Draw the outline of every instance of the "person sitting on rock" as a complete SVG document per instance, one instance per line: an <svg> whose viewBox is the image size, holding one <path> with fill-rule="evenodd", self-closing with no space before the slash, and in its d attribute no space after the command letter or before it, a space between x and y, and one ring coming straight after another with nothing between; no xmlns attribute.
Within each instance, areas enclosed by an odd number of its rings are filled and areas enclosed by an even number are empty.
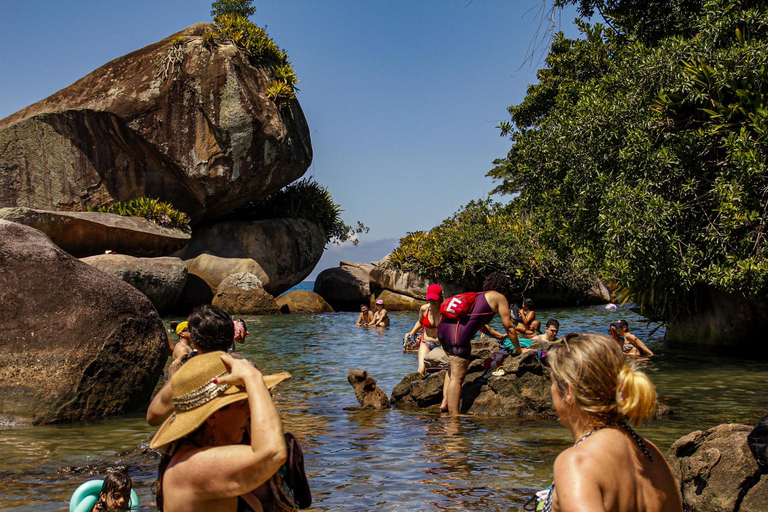
<svg viewBox="0 0 768 512"><path fill-rule="evenodd" d="M360 308L360 313L356 321L356 325L361 326L366 326L372 324L374 317L374 315L367 305L361 303Z"/></svg>
<svg viewBox="0 0 768 512"><path fill-rule="evenodd" d="M533 337L531 341L546 341L553 342L557 341L557 335L559 331L559 323L555 318L550 318L546 324L544 333Z"/></svg>
<svg viewBox="0 0 768 512"><path fill-rule="evenodd" d="M540 321L535 319L535 313L532 299L527 298L523 300L522 306L519 311L519 316L516 329L521 335L537 335L540 327Z"/></svg>
<svg viewBox="0 0 768 512"><path fill-rule="evenodd" d="M390 319L388 315L388 312L385 308L383 299L378 299L376 302L376 312L374 313L374 317L371 323L367 324L370 326L383 327L387 327L390 323Z"/></svg>
<svg viewBox="0 0 768 512"><path fill-rule="evenodd" d="M187 322L191 340L196 348L184 356L174 360L168 370L169 377L164 385L151 401L147 413L147 422L153 426L157 426L167 419L173 411L172 394L170 383L173 375L186 361L200 353L215 351L227 351L232 345L234 337L234 324L228 314L222 310L206 304L197 308L189 315Z"/></svg>

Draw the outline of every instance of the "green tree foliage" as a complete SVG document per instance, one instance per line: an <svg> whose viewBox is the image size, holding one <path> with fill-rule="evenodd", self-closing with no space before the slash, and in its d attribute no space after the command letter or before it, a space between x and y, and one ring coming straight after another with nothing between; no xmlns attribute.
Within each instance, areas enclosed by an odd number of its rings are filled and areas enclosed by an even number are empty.
<svg viewBox="0 0 768 512"><path fill-rule="evenodd" d="M172 205L154 198L142 197L125 202L117 202L111 205L98 208L97 212L110 213L125 216L142 217L150 221L163 227L179 229L185 232L190 232L189 219L185 213L174 209Z"/></svg>
<svg viewBox="0 0 768 512"><path fill-rule="evenodd" d="M741 2L734 0L706 0L698 15L689 20L691 37L672 31L651 45L607 27L582 25L585 38L577 41L557 35L537 85L533 85L521 105L510 107L511 121L501 127L514 143L508 155L488 174L499 181L497 191L520 194L512 202L536 215L542 243L583 255L591 268L598 269L659 315L669 318L694 306L691 291L702 285L755 296L768 294L768 250L765 242L768 201L768 169L766 165L768 18L765 2Z"/></svg>
<svg viewBox="0 0 768 512"><path fill-rule="evenodd" d="M412 271L431 278L477 286L487 274L498 272L506 274L518 290L528 289L541 280L568 290L585 290L592 284L594 276L574 257L561 258L557 251L542 243L538 236L537 219L532 215L520 209L505 207L489 200L471 202L461 209L451 218L426 233L420 231L409 234L400 241L400 245L392 254L390 262L393 267L405 271Z"/></svg>
<svg viewBox="0 0 768 512"><path fill-rule="evenodd" d="M253 0L217 0L212 3L211 16L216 17L220 15L233 15L247 18L256 13L256 7L253 6Z"/></svg>
<svg viewBox="0 0 768 512"><path fill-rule="evenodd" d="M338 244L350 240L356 246L358 241L355 235L368 232L368 228L358 221L355 228L346 224L341 217L342 208L334 202L328 190L311 179L302 179L261 200L251 202L237 209L225 216L223 220L240 220L247 221L286 218L303 219L320 224L326 234L328 241Z"/></svg>

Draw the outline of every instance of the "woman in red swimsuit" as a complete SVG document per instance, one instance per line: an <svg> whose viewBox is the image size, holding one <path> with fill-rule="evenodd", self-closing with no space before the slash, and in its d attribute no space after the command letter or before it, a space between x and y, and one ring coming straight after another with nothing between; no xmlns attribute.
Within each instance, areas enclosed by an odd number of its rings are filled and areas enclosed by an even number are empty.
<svg viewBox="0 0 768 512"><path fill-rule="evenodd" d="M428 286L426 297L428 303L421 307L419 318L410 332L405 335L405 338L412 338L421 329L423 332L418 349L418 371L422 376L426 375L426 370L424 359L429 352L440 345L437 335L437 327L440 321L440 306L442 299L442 289L438 284L433 284Z"/></svg>

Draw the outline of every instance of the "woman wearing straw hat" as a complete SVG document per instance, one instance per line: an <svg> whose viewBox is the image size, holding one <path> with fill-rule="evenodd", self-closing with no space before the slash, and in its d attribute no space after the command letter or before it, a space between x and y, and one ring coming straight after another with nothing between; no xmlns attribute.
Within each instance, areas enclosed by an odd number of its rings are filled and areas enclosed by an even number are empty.
<svg viewBox="0 0 768 512"><path fill-rule="evenodd" d="M234 358L222 352L210 352L190 359L171 379L174 408L174 414L165 421L151 441L150 448L162 448L164 453L159 466L157 488L157 504L159 509L171 512L176 510L193 511L237 511L239 499L245 501L253 511L261 511L261 505L250 492L266 482L286 460L286 449L280 417L272 402L269 390L283 380L287 374L265 377L248 361ZM248 427L250 427L250 444L240 444Z"/></svg>

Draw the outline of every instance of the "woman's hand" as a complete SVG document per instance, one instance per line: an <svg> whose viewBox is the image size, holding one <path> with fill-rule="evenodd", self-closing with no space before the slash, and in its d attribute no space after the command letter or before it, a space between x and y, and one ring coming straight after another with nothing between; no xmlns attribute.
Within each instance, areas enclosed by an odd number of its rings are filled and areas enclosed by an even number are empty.
<svg viewBox="0 0 768 512"><path fill-rule="evenodd" d="M261 372L248 360L235 358L227 354L222 354L220 357L230 373L218 378L217 383L222 384L243 385L248 378L262 378Z"/></svg>

